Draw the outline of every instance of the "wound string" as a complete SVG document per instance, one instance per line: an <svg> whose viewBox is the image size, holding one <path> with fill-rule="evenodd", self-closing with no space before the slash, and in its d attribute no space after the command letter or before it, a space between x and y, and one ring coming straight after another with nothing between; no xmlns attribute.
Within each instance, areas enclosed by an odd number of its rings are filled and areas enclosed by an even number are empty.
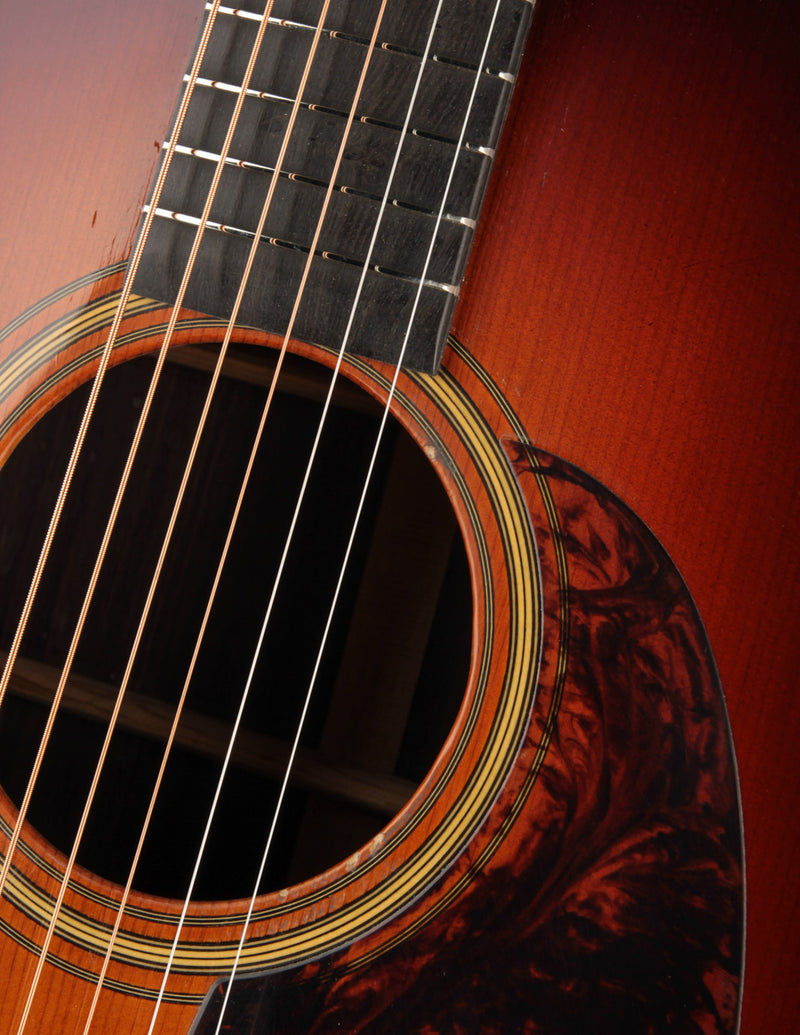
<svg viewBox="0 0 800 1035"><path fill-rule="evenodd" d="M259 869L254 885L231 973L228 979L214 1035L220 1035L224 1017L252 918L269 853L311 700L358 527L360 522L402 366L403 361L439 230L443 218L459 155L464 143L466 130L497 19L501 0L497 0L495 5L470 95L460 134L438 212L400 352L393 376L353 522L317 655L273 815ZM423 62L427 59L442 0L439 1ZM252 672L261 646L260 640L253 663ZM416 89L411 101L412 108L416 95Z"/></svg>
<svg viewBox="0 0 800 1035"><path fill-rule="evenodd" d="M130 260L107 340L103 350L53 512L0 680L0 706L4 699L43 572L72 481L88 428L118 334L155 214L155 208L162 191L174 154L179 132L183 124L221 1L214 0L204 27L198 49L176 118L175 128L154 188L151 210L147 215ZM5 868L0 880L0 893L5 879Z"/></svg>
<svg viewBox="0 0 800 1035"><path fill-rule="evenodd" d="M201 646L255 459L256 451L262 435L289 340L288 332L284 339L275 368L250 457L243 478L194 648L160 764L116 916L84 1029L84 1035L88 1035L131 891L133 882L179 724ZM331 0L325 0L284 136L281 149L272 174L269 187L225 334L207 398L207 407L220 372L223 360L232 336L241 303L284 161ZM198 429L173 514L177 518L177 513L202 430L202 424ZM206 409L201 420L204 424Z"/></svg>
<svg viewBox="0 0 800 1035"><path fill-rule="evenodd" d="M72 661L111 535L159 378L177 322L180 309L227 156L273 5L273 0L268 0L267 9L260 24L205 205L195 236L192 249L171 315L136 431L82 609L48 722L47 737L55 720L55 711L63 693ZM146 613L140 624L121 688L117 697L91 786L41 950L18 1029L18 1035L24 1031L70 877L75 864L78 850L114 728L117 720L144 624ZM29 802L47 742L43 737L26 795ZM164 544L146 606L147 611L152 599L166 548ZM12 853L9 847L0 880L0 892L9 869ZM17 845L24 817L21 809L14 832L13 845ZM196 59L192 71L196 80L199 63ZM171 142L173 149L177 136L177 130ZM154 212L155 204L151 203L150 211ZM170 531L175 518L174 511Z"/></svg>

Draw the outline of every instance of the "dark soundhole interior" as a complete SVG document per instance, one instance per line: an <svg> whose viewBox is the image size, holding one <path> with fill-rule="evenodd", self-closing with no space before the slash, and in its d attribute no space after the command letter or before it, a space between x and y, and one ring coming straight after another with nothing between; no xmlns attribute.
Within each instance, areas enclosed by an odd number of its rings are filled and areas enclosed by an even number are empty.
<svg viewBox="0 0 800 1035"><path fill-rule="evenodd" d="M363 844L395 814L431 765L454 719L468 675L472 601L464 549L451 507L433 470L415 443L394 423L388 429L311 700L296 764L260 891L281 887L320 872ZM197 899L223 899L251 894L292 738L310 680L379 420L375 402L346 383L331 411L267 632L194 894ZM182 898L185 893L264 616L330 375L321 367L294 360L275 400L203 642L179 732L133 884L142 891ZM261 409L273 359L269 350L240 348L222 378L135 663L124 704L78 856L79 864L118 883L126 881L166 738L184 681ZM209 379L209 353L180 349L166 366L32 802L30 820L57 847L69 853L129 654ZM15 803L21 800L153 367L150 357L121 365L107 378L0 717L0 782ZM0 538L2 647L11 641L86 397L83 387L42 418L0 472Z"/></svg>

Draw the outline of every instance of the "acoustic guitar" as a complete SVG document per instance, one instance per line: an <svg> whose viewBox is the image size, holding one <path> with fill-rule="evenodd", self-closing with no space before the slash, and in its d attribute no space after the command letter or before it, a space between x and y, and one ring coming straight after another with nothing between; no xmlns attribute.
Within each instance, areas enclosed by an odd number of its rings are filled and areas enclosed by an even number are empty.
<svg viewBox="0 0 800 1035"><path fill-rule="evenodd" d="M249 1L239 8L187 0L129 5L37 3L3 11L0 371L3 674L0 678L0 937L3 1032L746 1032L789 1030L796 1013L795 763L797 404L796 9L786 2L632 6L612 0Z"/></svg>

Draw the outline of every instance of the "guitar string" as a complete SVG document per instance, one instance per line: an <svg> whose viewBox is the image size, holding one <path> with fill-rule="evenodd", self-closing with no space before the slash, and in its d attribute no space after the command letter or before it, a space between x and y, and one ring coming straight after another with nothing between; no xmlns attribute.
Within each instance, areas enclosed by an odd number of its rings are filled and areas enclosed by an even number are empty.
<svg viewBox="0 0 800 1035"><path fill-rule="evenodd" d="M47 747L63 697L74 656L107 549L155 390L161 368L157 363L117 493L86 592L83 604L55 693L26 788L0 871L0 894L3 893ZM200 48L191 69L190 81L185 90L163 166L157 178L156 189L160 197L183 124L212 31L219 5L217 0L204 26ZM131 259L131 267L126 274L122 296L116 310L106 349L109 357L123 316L154 216L148 213ZM66 478L44 543L48 554L65 501L69 485ZM16 655L33 601L33 593L29 593L23 621L19 625L13 651L9 652L6 668L7 685L12 673L11 661ZM88 425L89 408L88 403L68 471L70 483ZM44 547L31 588L38 587L46 557ZM100 387L96 377L90 401L93 409ZM168 331L161 348L161 365L172 334ZM176 322L180 299L171 314Z"/></svg>
<svg viewBox="0 0 800 1035"><path fill-rule="evenodd" d="M183 125L220 5L220 0L213 0L201 35L197 54L186 85L175 122L175 129L157 178L153 193L152 211L148 213L128 264L120 295L91 389L46 533L0 679L0 706L2 706L44 570L84 443L88 428L110 360L132 289L133 284L155 215L155 205L161 194L174 154L179 132ZM5 868L0 880L0 894L5 880Z"/></svg>
<svg viewBox="0 0 800 1035"><path fill-rule="evenodd" d="M84 1028L84 1035L88 1035L110 963L113 950L132 889L134 879L181 717L196 663L240 511L255 459L255 454L269 413L290 337L288 331L283 341L263 409L254 447L249 458L209 596L193 653L165 745L160 765L116 915ZM224 357L232 336L241 304L283 165L329 8L331 0L325 0L322 9L287 125L281 149L275 164L268 190L220 350ZM185 486L195 453L193 448L181 486ZM318 238L327 206L325 202L319 221L314 244ZM195 439L197 446L202 428L198 428ZM221 370L221 359L217 362L215 374Z"/></svg>
<svg viewBox="0 0 800 1035"><path fill-rule="evenodd" d="M101 760L98 766L98 770L101 768L103 759L105 756L105 751L107 747L110 738L110 734L117 717L122 695L124 688L120 693L117 704L118 705L112 717L110 726L109 733L106 739L106 743L104 747L104 750L101 756ZM63 899L63 893L60 897L59 901L56 905L56 908L53 915L53 922L51 925L51 929L48 935L47 941L41 958L40 959L40 963L46 953L47 946L49 945L50 938L52 935L52 928L54 924L58 910ZM68 873L65 879L64 884L62 887L62 892L67 883L72 866L74 862L74 851L73 856L70 861L70 865L68 868ZM90 795L90 800L87 804L86 810L84 814L84 821L82 821L81 828L78 835L78 839L80 838L83 826L85 821L92 795ZM231 340L230 339L230 334L232 333L234 321L232 319L227 341ZM269 8L264 16L264 23L265 25L269 15ZM23 1016L23 1021L19 1031L22 1031L25 1025L25 1019ZM223 152L221 163L224 161L225 155L227 148ZM96 784L96 780L99 775L99 771L96 775L95 784L93 784L93 791ZM205 211L203 222L204 224L208 213ZM246 82L243 88L242 93L243 96L246 88ZM218 364L218 367L221 367L222 359L221 357ZM35 984L33 989L32 987L31 994L31 999L35 988ZM256 235L256 244L260 234L260 233ZM34 979L35 983L38 981L38 976ZM278 371L277 368L274 376L277 376ZM242 285L241 289L243 293L244 285ZM326 1L325 6L326 10L328 5ZM270 2L269 7L270 8L273 6ZM330 197L331 190L327 196ZM64 681L66 681L66 674L64 677ZM254 49L254 53L257 48L257 45ZM180 303L176 304L176 309L179 304ZM235 116L233 121L235 123ZM288 334L287 336L287 343L288 341ZM285 344L284 346L284 353L285 351ZM324 218L324 211L323 216ZM77 843L76 848L77 850Z"/></svg>
<svg viewBox="0 0 800 1035"><path fill-rule="evenodd" d="M403 355L407 346L416 311L427 272L431 259L439 226L444 215L445 207L455 169L458 153L463 143L467 123L472 109L480 75L475 78L463 126L460 140L455 153L456 157L451 167L431 241L409 323L387 402L357 511L325 629L317 657L314 671L307 693L303 711L296 734L282 786L252 897L235 958L231 980L237 969L264 869L277 822L278 814L287 787L291 769L302 732L302 727L308 708L327 639L351 550L371 479L400 371ZM490 26L489 34L485 42L481 68L485 62L486 52L497 17L500 0L498 0ZM229 979L216 1032L220 1030L231 987ZM250 680L260 651L261 642L269 615L269 608L251 669ZM192 891L191 883L184 904L183 920ZM179 928L173 943L173 955L180 935ZM193 879L196 875L203 849L201 845L201 850L197 862ZM209 825L213 817L209 816Z"/></svg>
<svg viewBox="0 0 800 1035"><path fill-rule="evenodd" d="M378 455L401 371L403 358L407 347L441 223L443 219L459 156L465 140L467 126L472 112L482 72L486 65L488 49L494 33L502 0L496 0L470 96L431 238L400 352L396 365L360 496L320 644L317 653L278 797L239 941L231 973L227 980L226 989L214 1035L219 1035L257 900L261 883L305 723L342 586L376 464ZM428 43L430 45L441 5L440 0Z"/></svg>
<svg viewBox="0 0 800 1035"><path fill-rule="evenodd" d="M229 333L229 338L228 338L230 342L230 335ZM405 344L404 346L404 351L405 349ZM232 322L233 324L233 319ZM282 355L283 357L283 352ZM258 236L260 236L259 234Z"/></svg>
<svg viewBox="0 0 800 1035"><path fill-rule="evenodd" d="M147 398L142 410L126 465L92 577L68 658L60 680L58 697L60 701L92 594L133 462L156 386L177 321L181 305L229 149L273 5L273 0L268 0L266 12L259 28L242 85L222 149L190 255L160 350ZM24 1031L70 877L75 864L79 846L123 699L126 685L144 625L142 620L121 687L117 697L90 790L40 954L18 1030L18 1035ZM46 744L43 738L26 797L29 802ZM15 846L19 840L24 814L21 808L12 840ZM4 882L9 870L12 852L8 849L1 877ZM154 582L158 577L167 547L163 548ZM48 736L54 722L56 702L50 716ZM155 587L153 583L147 605L148 609ZM197 60L193 66L194 80L199 65ZM172 137L177 140L177 130Z"/></svg>
<svg viewBox="0 0 800 1035"><path fill-rule="evenodd" d="M155 1006L148 1035L153 1031L172 967L214 817L245 707L252 684L255 669L294 535L297 522L344 356L383 216L386 209L403 145L418 92L443 0L439 0L432 21L428 41L398 143L367 254L362 266L361 276L350 311L349 318L331 377L326 398L300 490L267 606L266 612L236 717L233 724L225 757L188 887ZM386 2L383 2L368 53L372 53ZM359 94L367 69L365 65L358 89ZM309 267L313 257L313 249L308 259ZM424 282L420 282L420 293ZM425 265L426 273L429 260Z"/></svg>
<svg viewBox="0 0 800 1035"><path fill-rule="evenodd" d="M55 718L55 713L61 700L99 575L138 448L164 361L176 326L180 308L199 248L202 234L219 182L246 91L244 86L240 92L205 205L201 222L194 239L190 255L160 350L147 395L144 402L127 460L98 553L55 696L53 705L35 762L30 780L0 875L0 894L5 886L13 850L16 846L45 750ZM249 70L254 66L258 48L251 55ZM177 139L178 125L170 143L173 151ZM196 61L193 68L195 81L200 64ZM269 0L268 9L272 7L273 0Z"/></svg>
<svg viewBox="0 0 800 1035"><path fill-rule="evenodd" d="M272 380L272 387L263 412L259 428L254 441L248 466L240 491L239 500L235 509L206 609L181 697L173 724L172 733L166 745L160 773L153 791L147 817L140 836L140 841L129 876L125 894L118 915L113 934L110 940L103 972L105 974L115 938L132 884L134 873L142 847L160 783L160 777L163 773L180 716L180 711L187 692L201 644L219 580L240 507L267 417L269 404L279 371L277 368ZM386 0L385 0L375 27L375 34L352 106L340 151L329 184L325 200L300 287L295 301L294 308L284 340L279 363L285 354L309 272L311 260L315 251L325 214L329 206L329 202L335 186L336 178L343 156L346 142L363 86L369 63L369 57L374 49ZM261 234L257 231L252 248L253 255ZM100 990L95 989L95 1002ZM85 1030L89 1031L90 1017Z"/></svg>

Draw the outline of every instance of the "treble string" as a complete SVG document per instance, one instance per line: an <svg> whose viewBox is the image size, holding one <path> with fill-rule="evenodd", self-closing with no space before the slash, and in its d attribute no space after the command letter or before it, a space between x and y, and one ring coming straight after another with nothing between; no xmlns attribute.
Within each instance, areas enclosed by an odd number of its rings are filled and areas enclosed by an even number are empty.
<svg viewBox="0 0 800 1035"><path fill-rule="evenodd" d="M233 984L241 959L259 892L261 883L305 723L342 586L374 471L413 325L432 258L437 236L443 219L459 156L465 141L466 131L497 20L502 0L496 0L470 94L460 133L432 233L422 271L383 412L337 581L295 734L262 856L239 941L232 969L228 980L214 1035L220 1035ZM427 58L442 2L439 0L423 59L423 65ZM414 105L417 91L416 87L410 102L408 118ZM260 639L253 662L252 673L261 647ZM339 355L343 355L344 345Z"/></svg>
<svg viewBox="0 0 800 1035"><path fill-rule="evenodd" d="M273 374L253 446L243 478L192 655L162 757L116 916L84 1028L84 1035L89 1033L127 904L181 717L195 667L237 522L286 352L290 335L286 332ZM220 350L223 357L229 345L278 181L316 53L331 0L325 0L290 115L280 151L273 170L268 190ZM202 430L202 425L197 432L174 512L176 517ZM217 361L214 378L206 400L208 404L222 364L221 358ZM320 236L318 229L313 246ZM326 204L319 222L320 229Z"/></svg>
<svg viewBox="0 0 800 1035"><path fill-rule="evenodd" d="M297 520L329 407L380 224L387 202L403 139L408 127L409 112L403 128L367 256L365 260L344 337L331 378L322 414L269 600L257 647L229 738L228 745L178 922L147 1034L152 1035L175 957L196 881L251 687L255 667L291 544ZM286 348L292 332L312 262L362 91L388 0L382 0L348 116L344 133L330 179L312 244L310 248L283 342L282 352ZM260 442L266 416L265 410L255 436L237 507L226 541L226 550L233 532L233 527ZM213 595L209 600L184 687L184 695L191 678L213 600ZM223 555L215 578L213 594L216 589L224 559ZM276 384L273 376L272 387Z"/></svg>
<svg viewBox="0 0 800 1035"><path fill-rule="evenodd" d="M498 0L485 43L481 62L473 86L459 139L432 234L397 365L360 499L331 606L276 806L266 844L218 1020L216 1032L220 1032L234 977L240 961L281 806L285 794L336 606L394 395L403 357L405 353L449 193L459 152L463 145L466 128L499 8ZM240 709L230 738L228 750L187 893L159 998L150 1028L152 1032L164 988L171 967L201 861L243 709L249 690L296 523L337 377L360 297L361 292L399 159L400 153L416 98L441 7L441 0L434 15L430 32L382 203L337 361L295 511L251 666Z"/></svg>
<svg viewBox="0 0 800 1035"><path fill-rule="evenodd" d="M151 204L130 259L108 336L103 350L50 521L0 680L0 707L4 700L33 605L83 446L88 429L117 338L143 252L149 236L155 213L174 154L179 133L182 128L220 5L220 0L213 0L203 29L198 48L176 117L174 130L155 184ZM0 876L0 894L7 874L7 865Z"/></svg>
<svg viewBox="0 0 800 1035"><path fill-rule="evenodd" d="M171 314L119 487L92 575L54 702L25 796L25 806L27 810L55 716L56 709L63 693L85 619L128 480L159 378L177 322L179 313L235 130L273 5L273 0L268 0L267 8L260 24L215 171L187 264ZM162 550L122 683L112 713L93 779L40 953L18 1029L18 1035L24 1031L72 871L123 699L167 547L168 539ZM10 844L0 878L0 892L8 873L13 852ZM12 839L13 847L17 844L25 815L21 807ZM180 500L174 510L167 535L171 536ZM224 356L220 354L214 379L216 385ZM196 80L199 63L196 59L192 70ZM210 406L208 399L204 415ZM172 143L178 138L175 131ZM151 212L156 207L151 202Z"/></svg>

